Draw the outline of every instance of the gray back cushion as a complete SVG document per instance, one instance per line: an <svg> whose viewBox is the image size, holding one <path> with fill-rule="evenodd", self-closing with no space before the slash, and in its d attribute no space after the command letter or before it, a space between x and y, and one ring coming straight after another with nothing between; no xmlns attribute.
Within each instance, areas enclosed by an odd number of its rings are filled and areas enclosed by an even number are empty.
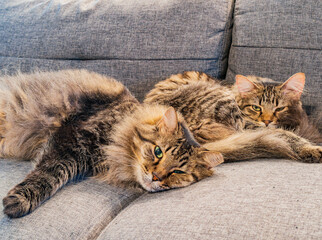
<svg viewBox="0 0 322 240"><path fill-rule="evenodd" d="M145 93L157 82L172 74L188 70L197 70L206 72L216 77L224 77L226 72L228 49L230 45L232 6L233 0L200 0L140 1L136 0L120 1L62 1L42 1L0 0L0 70L5 73L13 73L17 71L28 72L36 70L54 70L70 68L85 68L114 77L125 83L136 96L142 99Z"/></svg>
<svg viewBox="0 0 322 240"><path fill-rule="evenodd" d="M233 34L232 45L229 58L229 66L227 76L228 82L233 82L236 74L250 75L252 74L260 76L267 77L280 81L285 81L292 75L298 72L304 72L306 75L306 81L305 92L302 99L305 105L312 106L316 111L321 111L322 101L322 50L322 39L321 35L322 29L321 19L322 2L314 0L304 1L291 1L269 0L264 1L248 0L237 0L235 5Z"/></svg>

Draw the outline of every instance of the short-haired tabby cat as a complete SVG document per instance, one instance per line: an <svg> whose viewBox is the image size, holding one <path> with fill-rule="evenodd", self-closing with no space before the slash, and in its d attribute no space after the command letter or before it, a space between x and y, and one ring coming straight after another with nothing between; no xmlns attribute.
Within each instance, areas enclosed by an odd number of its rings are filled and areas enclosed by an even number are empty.
<svg viewBox="0 0 322 240"><path fill-rule="evenodd" d="M156 84L154 88L146 96L145 103L156 103L173 107L182 114L197 141L201 143L206 148L219 151L223 154L225 161L251 159L261 157L285 157L306 162L322 162L322 147L314 145L307 140L293 133L281 128L294 129L304 126L311 128L315 140L319 139L319 133L314 127L307 124L301 124L308 118L301 118L304 114L300 100L300 96L304 86L304 74L300 73L293 76L284 83L276 84L271 80L255 77L245 77L238 74L236 83L233 87L221 85L220 81L213 79L204 73L196 72L186 72L182 74L174 75L167 79ZM258 129L254 126L263 127Z"/></svg>
<svg viewBox="0 0 322 240"><path fill-rule="evenodd" d="M137 101L123 85L115 80L83 70L67 70L57 72L37 73L28 75L6 76L0 78L0 158L13 158L30 159L36 162L35 169L19 184L10 190L7 196L3 199L4 213L11 217L21 217L31 212L69 181L89 176L95 176L118 186L139 187L151 192L159 191L172 188L183 187L213 174L213 168L223 161L222 154L204 149L195 141L182 116L171 107L140 105Z"/></svg>

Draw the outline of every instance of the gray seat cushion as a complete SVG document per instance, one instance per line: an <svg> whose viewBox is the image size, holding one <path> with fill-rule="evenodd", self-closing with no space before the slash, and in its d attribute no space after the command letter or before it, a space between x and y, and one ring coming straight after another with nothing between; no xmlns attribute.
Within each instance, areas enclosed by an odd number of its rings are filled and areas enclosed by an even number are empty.
<svg viewBox="0 0 322 240"><path fill-rule="evenodd" d="M285 160L262 160L218 165L216 175L186 188L159 193L142 195L118 215L104 230L98 239L180 239L306 239L321 239L322 235L322 164L307 164Z"/></svg>
<svg viewBox="0 0 322 240"><path fill-rule="evenodd" d="M292 75L298 72L304 72L306 75L306 82L305 91L302 98L305 105L312 106L316 112L322 112L322 79L321 75L322 69L322 27L321 20L322 2L314 0L304 1L287 1L269 0L265 1L247 0L237 0L234 13L234 22L232 46L229 58L229 66L227 76L228 82L233 82L236 74L250 75L254 74L259 76L268 77L280 81L285 81Z"/></svg>
<svg viewBox="0 0 322 240"><path fill-rule="evenodd" d="M49 240L72 239L92 239L96 237L122 209L140 195L140 193L109 186L91 179L66 186L31 214L19 219L10 219L2 213L3 207L1 203L0 208L0 238L4 240L21 239ZM19 183L31 169L31 164L26 162L7 160L0 160L0 198L2 199L12 187Z"/></svg>
<svg viewBox="0 0 322 240"><path fill-rule="evenodd" d="M53 70L67 68L85 68L109 75L123 81L138 98L142 99L144 95L157 81L162 80L172 74L188 70L195 70L204 71L214 76L222 77L226 74L228 50L230 45L232 7L233 0L197 0L143 1L132 0L124 1L80 1L74 0L61 2L36 0L32 1L8 0L0 0L0 68L3 72L12 73L18 70L27 72L39 69L44 70Z"/></svg>

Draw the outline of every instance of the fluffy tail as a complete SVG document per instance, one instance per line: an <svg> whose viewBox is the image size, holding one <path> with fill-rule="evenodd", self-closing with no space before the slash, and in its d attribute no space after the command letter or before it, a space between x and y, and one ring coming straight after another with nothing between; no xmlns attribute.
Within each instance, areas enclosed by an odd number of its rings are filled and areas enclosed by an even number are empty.
<svg viewBox="0 0 322 240"><path fill-rule="evenodd" d="M210 143L204 144L204 147L210 150L218 151L223 154L225 161L235 161L251 159L258 158L287 158L297 160L301 159L297 152L299 151L298 143L293 143L298 137L290 132L285 131L281 130L276 130L264 129L262 130L247 130L243 132L238 132L225 139ZM303 139L303 140L300 144L310 144Z"/></svg>
<svg viewBox="0 0 322 240"><path fill-rule="evenodd" d="M302 121L301 121L300 125L295 132L298 135L312 142L317 144L321 144L322 142L322 138L318 128L320 121L321 123L322 117L322 113L318 113L315 119L314 120L310 120L306 114L302 117Z"/></svg>

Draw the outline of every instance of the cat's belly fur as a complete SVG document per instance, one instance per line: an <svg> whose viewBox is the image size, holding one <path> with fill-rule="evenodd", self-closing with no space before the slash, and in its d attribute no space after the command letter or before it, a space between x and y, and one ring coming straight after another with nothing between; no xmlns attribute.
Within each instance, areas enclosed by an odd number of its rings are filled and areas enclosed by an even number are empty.
<svg viewBox="0 0 322 240"><path fill-rule="evenodd" d="M65 71L46 73L38 73L27 75L20 75L12 77L0 77L0 157L7 158L16 158L31 159L37 161L55 142L59 143L69 139L70 142L80 141L77 137L93 136L90 141L99 141L94 144L108 143L108 135L112 127L123 114L138 102L122 84L116 81L94 73L90 73L84 70L67 70Z"/></svg>
<svg viewBox="0 0 322 240"><path fill-rule="evenodd" d="M88 112L82 112L81 117L77 117L71 120L66 120L50 138L47 145L39 156L36 157L43 161L52 162L54 163L55 159L77 162L77 167L72 168L78 170L78 176L92 176L107 169L99 169L102 167L101 163L105 161L107 157L105 152L102 147L111 144L111 132L113 131L113 127L121 120L124 114L132 110L135 105L132 101L127 104L122 103L120 104L114 103L103 110L97 112L93 115L89 117ZM121 107L123 111L119 111Z"/></svg>

